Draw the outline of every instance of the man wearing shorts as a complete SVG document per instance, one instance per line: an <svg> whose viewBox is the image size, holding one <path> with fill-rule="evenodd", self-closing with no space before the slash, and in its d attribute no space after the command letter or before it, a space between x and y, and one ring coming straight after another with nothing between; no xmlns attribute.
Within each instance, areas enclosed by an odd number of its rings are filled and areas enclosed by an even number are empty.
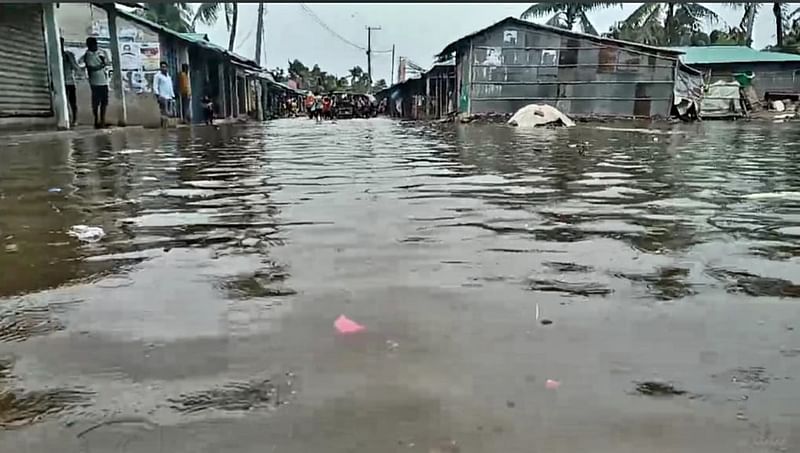
<svg viewBox="0 0 800 453"><path fill-rule="evenodd" d="M87 50L81 60L85 65L87 70L91 92L91 97L92 111L94 118L94 125L97 129L106 127L105 116L108 103L108 79L106 71L107 61L105 54L102 50L98 49L97 41L95 37L88 37L86 41Z"/></svg>

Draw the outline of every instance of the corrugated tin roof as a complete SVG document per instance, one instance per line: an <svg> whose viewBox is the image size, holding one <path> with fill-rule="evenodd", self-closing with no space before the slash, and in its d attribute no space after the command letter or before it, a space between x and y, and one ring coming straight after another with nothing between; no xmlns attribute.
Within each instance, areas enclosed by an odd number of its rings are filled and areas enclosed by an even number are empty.
<svg viewBox="0 0 800 453"><path fill-rule="evenodd" d="M117 8L117 13L122 17L128 20L139 23L150 28L167 34L190 44L194 44L219 53L250 67L259 68L255 61L237 54L207 40L205 35L200 33L181 33L137 15Z"/></svg>
<svg viewBox="0 0 800 453"><path fill-rule="evenodd" d="M207 34L203 33L198 33L184 32L186 33L181 33L182 36L189 40L196 41L194 42L200 41L204 41L209 42L209 40Z"/></svg>
<svg viewBox="0 0 800 453"><path fill-rule="evenodd" d="M680 57L683 62L687 64L708 64L731 63L748 63L800 61L800 55L776 52L760 51L744 46L697 46L695 47L679 47L673 48L686 53Z"/></svg>
<svg viewBox="0 0 800 453"><path fill-rule="evenodd" d="M470 39L489 30L499 26L508 24L537 29L544 31L560 34L593 41L606 44L613 44L637 48L648 51L666 53L677 55L683 52L672 48L656 47L633 42L619 40L592 35L536 23L526 21L512 17L508 17L502 20L463 37L447 45L436 57L440 58L447 57L456 50L457 45L466 39Z"/></svg>

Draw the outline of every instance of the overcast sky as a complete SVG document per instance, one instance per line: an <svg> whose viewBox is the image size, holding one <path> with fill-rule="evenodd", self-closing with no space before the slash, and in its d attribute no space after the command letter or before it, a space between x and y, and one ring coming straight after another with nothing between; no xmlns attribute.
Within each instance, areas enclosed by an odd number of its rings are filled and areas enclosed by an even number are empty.
<svg viewBox="0 0 800 453"><path fill-rule="evenodd" d="M467 4L411 3L407 4L397 3L329 3L321 4L307 3L308 7L335 32L355 44L366 48L367 36L366 26L380 26L382 30L373 32L373 47L376 51L387 50L396 45L396 55L406 57L426 68L433 62L433 56L454 40L510 16L518 17L528 5L521 3L471 3ZM342 41L317 23L298 3L284 4L268 3L265 21L266 33L266 61L261 64L270 68L278 66L285 68L288 60L298 59L311 68L316 62L324 70L343 76L354 65L359 65L366 70L366 56L364 51ZM236 52L248 57L254 58L257 3L241 3L239 7L239 24L236 43ZM754 35L754 48L760 48L775 42L775 26L770 4L765 4L756 19ZM591 13L590 18L598 31L605 32L616 21L625 19L640 3L630 3ZM391 53L376 53L373 57L373 79L390 79ZM223 18L214 26L199 26L198 31L207 33L212 41L227 47L228 35ZM732 26L738 25L742 12L725 5L709 3L705 5L719 14L726 23ZM797 4L790 4L790 10L796 9ZM544 22L547 17L535 21Z"/></svg>

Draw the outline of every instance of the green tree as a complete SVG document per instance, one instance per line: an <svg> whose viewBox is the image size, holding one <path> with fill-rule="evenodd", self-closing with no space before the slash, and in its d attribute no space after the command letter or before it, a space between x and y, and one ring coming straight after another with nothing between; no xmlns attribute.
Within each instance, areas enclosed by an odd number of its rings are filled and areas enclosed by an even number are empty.
<svg viewBox="0 0 800 453"><path fill-rule="evenodd" d="M580 26L581 30L585 33L597 35L597 31L589 19L587 14L591 11L601 9L620 4L616 2L590 2L586 3L536 3L527 8L521 15L521 19L525 20L545 16L551 16L545 24L565 29L572 30L576 24Z"/></svg>
<svg viewBox="0 0 800 453"><path fill-rule="evenodd" d="M137 9L135 13L149 20L157 23L163 26L179 32L193 32L194 28L192 20L193 11L190 5L185 2L178 2L176 3L146 3L147 9Z"/></svg>
<svg viewBox="0 0 800 453"><path fill-rule="evenodd" d="M228 51L232 52L234 47L238 21L238 4L234 2L226 3L200 3L192 21L192 28L197 21L208 25L212 25L217 22L220 12L224 15L226 22L226 26L229 33L229 40Z"/></svg>
<svg viewBox="0 0 800 453"><path fill-rule="evenodd" d="M776 27L776 45L775 47L779 49L783 48L784 28L784 13L786 8L785 4L778 2L773 2L773 14L775 19Z"/></svg>
<svg viewBox="0 0 800 453"><path fill-rule="evenodd" d="M708 40L708 36L701 30L703 22L707 21L713 23L719 22L719 18L713 11L697 3L644 3L639 7L627 18L613 27L606 36L654 45L669 46L701 45Z"/></svg>
<svg viewBox="0 0 800 453"><path fill-rule="evenodd" d="M737 39L737 43L750 47L752 44L752 38L755 18L761 5L755 2L744 2L742 3L732 3L730 6L743 9L743 14L738 29L740 35Z"/></svg>

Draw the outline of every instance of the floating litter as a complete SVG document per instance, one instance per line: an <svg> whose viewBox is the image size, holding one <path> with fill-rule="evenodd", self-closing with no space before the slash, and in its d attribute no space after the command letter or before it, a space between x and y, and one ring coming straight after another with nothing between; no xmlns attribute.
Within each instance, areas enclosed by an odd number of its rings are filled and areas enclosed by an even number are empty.
<svg viewBox="0 0 800 453"><path fill-rule="evenodd" d="M545 387L549 390L556 390L561 386L560 382L555 380L547 379L545 385Z"/></svg>
<svg viewBox="0 0 800 453"><path fill-rule="evenodd" d="M55 187L48 189L48 192L51 193L59 193L63 190L62 189L57 187Z"/></svg>
<svg viewBox="0 0 800 453"><path fill-rule="evenodd" d="M78 239L82 241L89 242L94 242L98 241L103 238L105 234L104 230L100 227L95 227L83 225L76 225L71 227L67 234Z"/></svg>
<svg viewBox="0 0 800 453"><path fill-rule="evenodd" d="M346 334L358 333L365 330L365 326L363 326L341 314L334 323L335 328L337 329L339 333Z"/></svg>

